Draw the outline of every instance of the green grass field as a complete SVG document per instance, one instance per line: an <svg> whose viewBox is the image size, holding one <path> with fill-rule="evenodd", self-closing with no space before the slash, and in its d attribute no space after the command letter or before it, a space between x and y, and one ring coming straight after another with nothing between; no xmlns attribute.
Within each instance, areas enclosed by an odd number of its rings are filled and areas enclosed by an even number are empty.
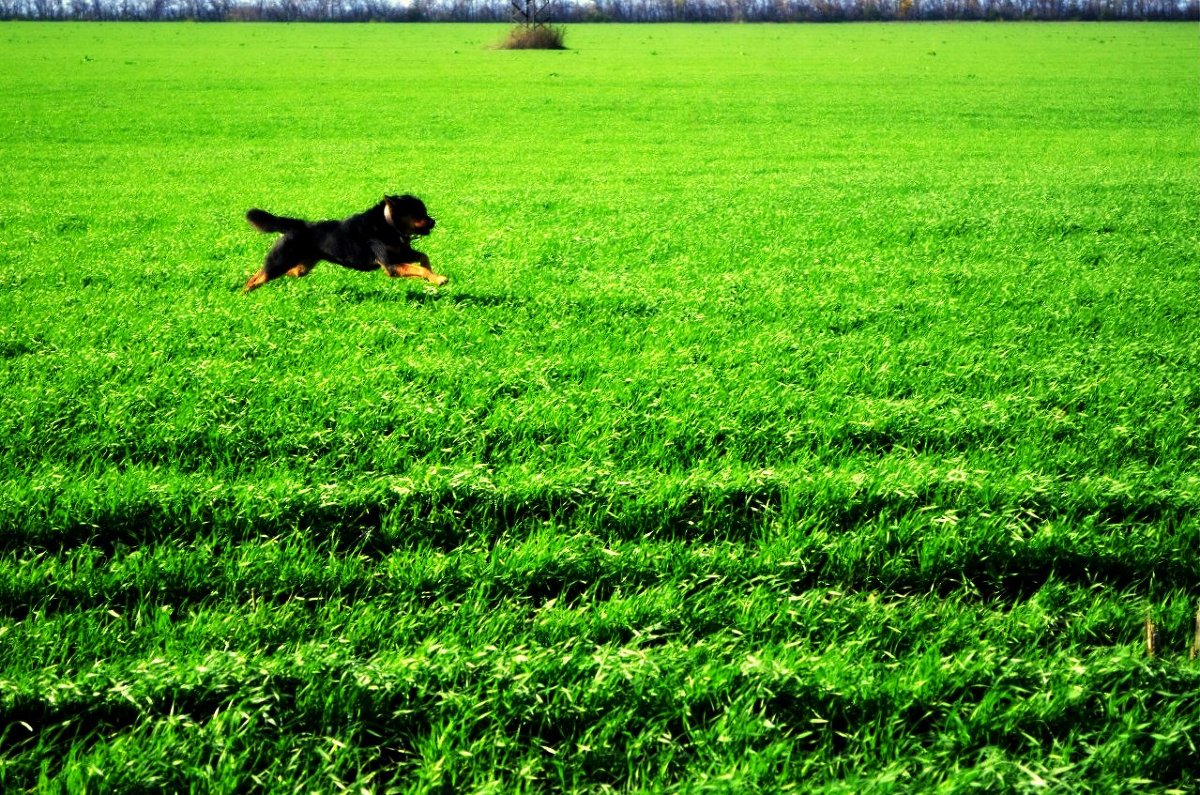
<svg viewBox="0 0 1200 795"><path fill-rule="evenodd" d="M1200 663L1187 659L1200 595L1200 41L1194 25L573 26L564 53L495 51L503 26L91 24L0 24L0 740L0 790L7 792L1024 792L1195 792L1200 771ZM271 242L241 218L250 206L309 218L340 217L409 190L423 197L440 223L423 248L452 282L440 289L329 266L240 294ZM1142 640L1147 617L1159 626L1163 650L1151 659Z"/></svg>

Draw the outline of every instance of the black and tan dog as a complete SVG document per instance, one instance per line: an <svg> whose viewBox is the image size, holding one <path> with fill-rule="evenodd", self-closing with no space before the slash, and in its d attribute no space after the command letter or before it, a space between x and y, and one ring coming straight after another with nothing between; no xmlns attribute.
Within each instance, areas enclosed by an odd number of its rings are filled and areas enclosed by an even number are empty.
<svg viewBox="0 0 1200 795"><path fill-rule="evenodd" d="M448 278L431 271L428 256L413 249L411 243L412 237L428 235L435 225L421 200L411 195L387 196L372 208L340 221L333 220L314 222L277 216L260 209L251 209L245 214L249 223L261 232L282 233L267 255L261 269L246 281L244 292L248 292L282 275L305 277L319 261L326 260L358 271L386 270L389 276L425 279L435 285L445 284Z"/></svg>

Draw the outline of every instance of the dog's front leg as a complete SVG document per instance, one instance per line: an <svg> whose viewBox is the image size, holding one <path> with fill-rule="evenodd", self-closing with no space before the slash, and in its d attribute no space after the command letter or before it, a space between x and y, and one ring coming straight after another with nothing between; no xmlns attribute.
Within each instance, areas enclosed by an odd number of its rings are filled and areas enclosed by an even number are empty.
<svg viewBox="0 0 1200 795"><path fill-rule="evenodd" d="M389 267L389 275L394 278L416 278L423 279L435 285L439 286L448 282L448 277L435 273L426 266L416 263L403 263Z"/></svg>
<svg viewBox="0 0 1200 795"><path fill-rule="evenodd" d="M385 243L378 240L372 240L369 244L377 265L387 271L391 276L391 269L389 251Z"/></svg>
<svg viewBox="0 0 1200 795"><path fill-rule="evenodd" d="M423 279L437 286L443 285L448 282L448 277L434 273L431 269L429 257L421 252L411 250L404 253L404 259L416 261L389 263L383 265L391 278L416 278Z"/></svg>

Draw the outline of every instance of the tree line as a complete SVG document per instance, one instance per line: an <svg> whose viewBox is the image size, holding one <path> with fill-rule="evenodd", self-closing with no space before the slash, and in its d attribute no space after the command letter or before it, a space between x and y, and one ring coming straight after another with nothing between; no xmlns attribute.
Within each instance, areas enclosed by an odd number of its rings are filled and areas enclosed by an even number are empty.
<svg viewBox="0 0 1200 795"><path fill-rule="evenodd" d="M565 0L554 7L554 23L601 22L813 22L949 20L1200 20L1200 0L574 0ZM504 22L512 19L512 0L263 0L0 0L0 19L150 21L190 20L201 21L285 21Z"/></svg>

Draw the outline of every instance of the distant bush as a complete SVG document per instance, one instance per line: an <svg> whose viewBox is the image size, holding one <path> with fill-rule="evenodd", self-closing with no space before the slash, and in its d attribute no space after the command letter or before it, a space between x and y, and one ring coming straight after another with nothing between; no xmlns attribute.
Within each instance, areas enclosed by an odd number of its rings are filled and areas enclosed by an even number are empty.
<svg viewBox="0 0 1200 795"><path fill-rule="evenodd" d="M545 25L529 26L522 25L513 29L505 40L500 46L504 49L537 49L560 50L567 49L564 42L565 34L565 29L560 26Z"/></svg>

